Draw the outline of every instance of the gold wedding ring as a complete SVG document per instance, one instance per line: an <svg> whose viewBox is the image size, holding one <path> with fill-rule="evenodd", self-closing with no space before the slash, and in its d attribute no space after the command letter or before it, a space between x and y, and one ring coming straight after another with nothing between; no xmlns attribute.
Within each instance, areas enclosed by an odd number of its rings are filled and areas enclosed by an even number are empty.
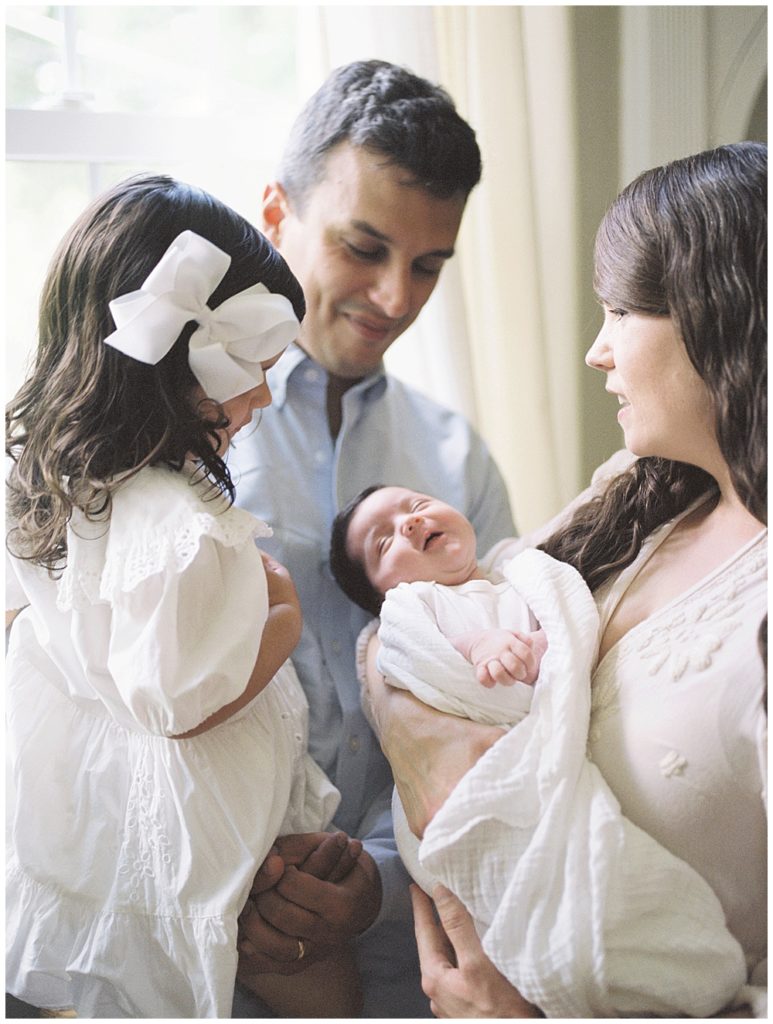
<svg viewBox="0 0 773 1024"><path fill-rule="evenodd" d="M302 939L297 938L298 946L298 954L295 961L299 961L303 959L305 955L305 945Z"/></svg>

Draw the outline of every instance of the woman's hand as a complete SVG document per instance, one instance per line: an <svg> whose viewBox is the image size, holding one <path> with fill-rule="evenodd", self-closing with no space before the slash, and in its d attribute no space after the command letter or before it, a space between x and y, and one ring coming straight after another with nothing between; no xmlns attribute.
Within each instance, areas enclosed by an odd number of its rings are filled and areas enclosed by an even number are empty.
<svg viewBox="0 0 773 1024"><path fill-rule="evenodd" d="M412 832L421 839L427 826L462 777L504 733L499 727L478 724L456 716L444 714L420 702L406 691L389 686L375 665L379 641L374 635L368 647L366 686L364 696L369 708L369 719L380 740L382 748L392 768L395 783Z"/></svg>
<svg viewBox="0 0 773 1024"><path fill-rule="evenodd" d="M430 1008L437 1018L531 1018L543 1016L537 1007L527 1002L485 955L472 919L462 903L445 887L437 885L433 893L440 924L435 921L431 900L417 885L411 885L416 939L420 960L423 990L430 1000Z"/></svg>

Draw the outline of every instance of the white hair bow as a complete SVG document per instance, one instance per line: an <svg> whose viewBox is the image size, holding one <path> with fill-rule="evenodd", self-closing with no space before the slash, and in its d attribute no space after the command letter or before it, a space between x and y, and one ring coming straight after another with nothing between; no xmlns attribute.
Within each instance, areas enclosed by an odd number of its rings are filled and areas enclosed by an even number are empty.
<svg viewBox="0 0 773 1024"><path fill-rule="evenodd" d="M189 362L192 371L208 396L219 402L224 402L259 385L265 379L261 363L279 354L299 334L299 322L288 299L284 295L270 293L260 282L226 300L213 310L206 303L225 275L231 262L230 256L193 231L187 230L178 235L138 290L115 299L108 304L117 328L104 342L136 360L155 365L172 347L186 323L196 321L199 325L189 341Z"/></svg>

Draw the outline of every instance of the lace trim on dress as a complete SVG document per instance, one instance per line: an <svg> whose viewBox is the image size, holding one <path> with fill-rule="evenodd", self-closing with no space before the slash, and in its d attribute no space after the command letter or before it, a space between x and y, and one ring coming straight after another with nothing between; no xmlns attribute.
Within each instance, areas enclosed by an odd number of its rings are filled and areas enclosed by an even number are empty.
<svg viewBox="0 0 773 1024"><path fill-rule="evenodd" d="M117 593L128 593L146 579L163 572L179 575L187 569L198 551L202 537L210 537L225 547L234 547L254 537L270 537L273 533L268 526L243 509L231 507L225 513L215 516L208 512L191 512L186 509L180 517L119 544L107 544L107 537L91 540L86 550L81 544L72 552L58 585L57 606L60 610L84 608L102 601L111 602Z"/></svg>

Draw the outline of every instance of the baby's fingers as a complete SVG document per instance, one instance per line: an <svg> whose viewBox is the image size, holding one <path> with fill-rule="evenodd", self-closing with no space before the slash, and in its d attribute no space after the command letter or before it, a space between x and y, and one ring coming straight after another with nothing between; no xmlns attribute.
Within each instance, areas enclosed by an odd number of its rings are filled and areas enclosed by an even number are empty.
<svg viewBox="0 0 773 1024"><path fill-rule="evenodd" d="M534 649L531 639L514 633L509 649L513 656L519 663L516 680L532 685L537 681L542 652Z"/></svg>
<svg viewBox="0 0 773 1024"><path fill-rule="evenodd" d="M489 665L493 665L493 662L482 662L476 665L475 671L478 682L486 688L492 688L496 685L496 681L491 674L489 669Z"/></svg>
<svg viewBox="0 0 773 1024"><path fill-rule="evenodd" d="M479 682L485 687L490 688L498 683L504 685L510 685L517 681L503 663L504 655L499 658L491 659L486 662L479 665L476 671L476 675Z"/></svg>
<svg viewBox="0 0 773 1024"><path fill-rule="evenodd" d="M529 669L525 659L511 649L502 652L500 659L501 664L506 674L504 678L498 678L497 681L504 685L511 685L516 682L522 682L526 680L529 674Z"/></svg>

